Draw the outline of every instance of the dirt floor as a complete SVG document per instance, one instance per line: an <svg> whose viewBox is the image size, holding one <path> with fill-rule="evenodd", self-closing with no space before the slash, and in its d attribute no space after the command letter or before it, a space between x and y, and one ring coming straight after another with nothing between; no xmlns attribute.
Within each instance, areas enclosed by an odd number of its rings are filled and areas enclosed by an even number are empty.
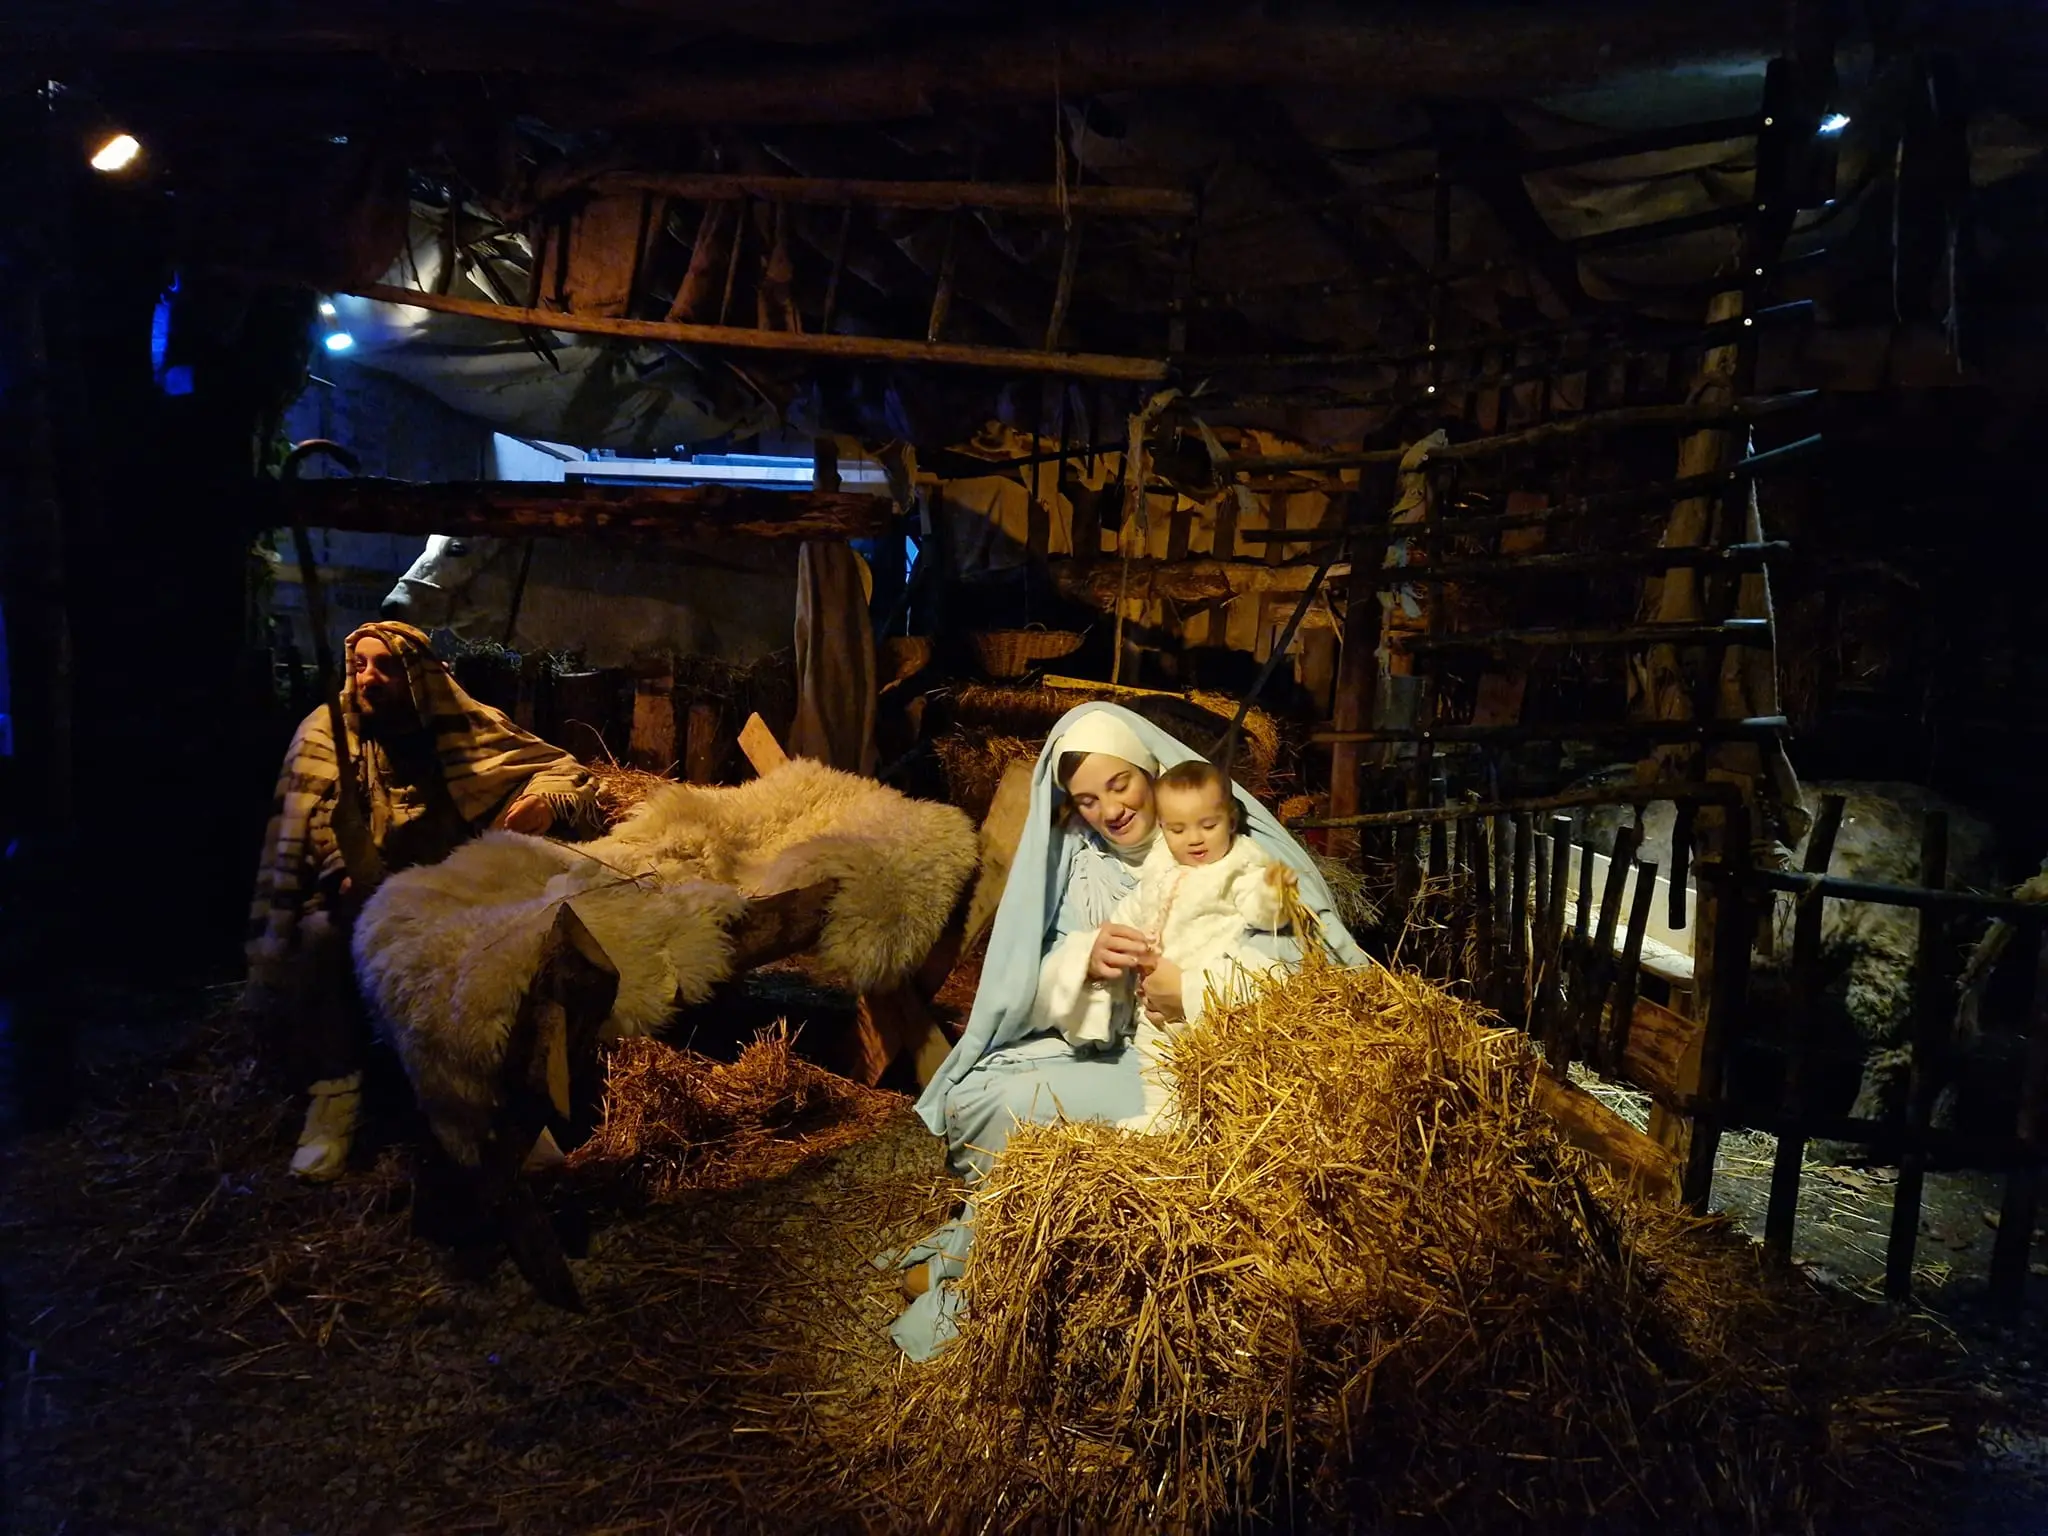
<svg viewBox="0 0 2048 1536"><path fill-rule="evenodd" d="M217 997L191 995L149 1016L102 998L82 1022L91 1066L82 1110L68 1130L12 1144L0 1217L8 1330L6 1473L13 1528L23 1533L786 1530L889 1523L887 1512L842 1488L828 1446L834 1421L888 1387L897 1362L883 1330L896 1309L895 1278L872 1265L873 1254L927 1229L947 1203L936 1144L898 1100L848 1148L806 1156L805 1141L833 1139L825 1123L791 1127L791 1172L731 1189L694 1188L637 1209L599 1192L576 1202L589 1222L588 1255L574 1265L587 1310L580 1316L541 1305L508 1263L480 1281L451 1275L441 1255L409 1237L407 1181L395 1146L331 1188L296 1188L284 1170L296 1129L292 1109L256 1078L247 1044L222 1022Z"/></svg>
<svg viewBox="0 0 2048 1536"><path fill-rule="evenodd" d="M386 1116L352 1176L329 1189L296 1188L285 1172L296 1116L256 1074L249 1045L224 1020L219 992L82 1001L83 1107L65 1131L11 1141L0 1203L0 1273L7 1308L6 1477L12 1528L28 1536L107 1532L586 1532L915 1528L916 1491L878 1487L836 1451L901 1370L884 1332L898 1297L873 1255L926 1229L950 1202L935 1144L898 1101L851 1128L815 1118L788 1126L779 1175L723 1188L715 1147L696 1186L652 1201L623 1197L612 1181L567 1175L558 1203L588 1231L588 1254L574 1263L587 1308L581 1316L542 1306L508 1264L479 1280L454 1274L437 1251L411 1239L397 1119ZM1923 1304L1965 1341L1989 1390L2038 1400L2048 1383L2048 1323L2038 1305L2017 1326L1992 1317L1980 1300L1997 1192L1968 1177L1930 1178L1919 1276ZM1881 1281L1891 1182L1886 1171L1812 1167L1800 1232L1801 1260L1845 1290L1874 1292ZM1990 1448L1953 1530L2048 1530L2044 1443L2017 1439ZM761 1018L780 1011L831 1029L846 1000L772 980L696 1041L722 1051ZM1715 1196L1744 1225L1760 1231L1770 1138L1728 1137Z"/></svg>

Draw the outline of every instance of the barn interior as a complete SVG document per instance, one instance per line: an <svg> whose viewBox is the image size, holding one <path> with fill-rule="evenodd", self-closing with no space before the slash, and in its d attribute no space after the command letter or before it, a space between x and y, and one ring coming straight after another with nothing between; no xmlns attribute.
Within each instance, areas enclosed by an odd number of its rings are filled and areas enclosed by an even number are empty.
<svg viewBox="0 0 2048 1536"><path fill-rule="evenodd" d="M2033 429L2048 391L2048 33L2013 0L1302 7L638 1L240 6L17 0L0 19L0 839L0 1080L7 1515L21 1531L1281 1528L2033 1530L2041 1515L2039 1184L2048 1097L2048 822L2037 764L2048 722ZM733 872L706 941L725 969L599 1042L626 962L591 935L646 879L534 934L473 1138L438 1119L402 1021L382 1020L347 1170L316 1184L289 1172L306 1104L241 999L252 882L294 730L329 719L358 627L397 618L427 630L460 689L587 768L611 839L682 784L730 795L734 868L784 852L804 758L830 766L810 811L866 818L887 856L778 892ZM963 1190L912 1105L968 1030L1024 821L1032 766L1065 714L1112 701L1224 767L1312 859L1378 982L1310 972L1215 1026L1332 1040L1283 1068L1363 1101L1344 1136L1292 1129L1296 1089L1217 1098L1207 1152L1059 1125L998 1158L962 1339L933 1366L905 1363L887 1331L906 1301L886 1256L947 1219ZM1406 1142L1389 1062L1444 1090L1462 1150L1390 1151L1413 1252L1368 1273L1307 1171L1295 1227L1219 1215L1244 1168L1336 1168ZM1574 1195L1571 1258L1489 1195L1534 1168ZM1140 1252L1120 1169L1197 1189ZM833 925L858 887L891 936L849 959ZM1461 1244L1496 1256L1476 1290L1430 1268ZM1284 1069L1215 1044L1217 1082ZM418 960L466 977L491 939ZM1061 1225L1059 1206L1126 1213L1100 1232ZM531 1166L543 1126L568 1161Z"/></svg>

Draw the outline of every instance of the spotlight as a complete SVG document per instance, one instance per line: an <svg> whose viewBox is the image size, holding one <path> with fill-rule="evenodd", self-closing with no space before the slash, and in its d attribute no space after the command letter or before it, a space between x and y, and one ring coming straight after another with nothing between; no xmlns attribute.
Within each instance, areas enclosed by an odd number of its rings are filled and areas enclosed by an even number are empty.
<svg viewBox="0 0 2048 1536"><path fill-rule="evenodd" d="M1852 118L1842 113L1832 113L1823 119L1818 128L1818 133L1825 136L1839 135L1850 123Z"/></svg>
<svg viewBox="0 0 2048 1536"><path fill-rule="evenodd" d="M330 353L342 353L351 349L354 344L353 337L345 331L337 331L327 335L324 339L324 345Z"/></svg>
<svg viewBox="0 0 2048 1536"><path fill-rule="evenodd" d="M324 318L334 317L337 309L331 300L323 299L318 302L318 313Z"/></svg>
<svg viewBox="0 0 2048 1536"><path fill-rule="evenodd" d="M103 141L92 155L89 162L95 170L105 173L119 172L132 164L139 154L141 147L137 139L126 133L118 133Z"/></svg>

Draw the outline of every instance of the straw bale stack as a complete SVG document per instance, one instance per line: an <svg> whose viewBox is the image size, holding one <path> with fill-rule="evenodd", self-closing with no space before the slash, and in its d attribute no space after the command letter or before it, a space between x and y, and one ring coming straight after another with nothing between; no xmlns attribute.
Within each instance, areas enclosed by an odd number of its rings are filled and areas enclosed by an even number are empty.
<svg viewBox="0 0 2048 1536"><path fill-rule="evenodd" d="M1771 1530L1888 1528L1929 1507L1924 1482L1894 1508L1887 1501L1966 1442L1956 1393L1936 1386L1937 1345L1845 1319L1802 1282L1768 1280L1745 1239L1624 1189L1559 1138L1531 1101L1537 1062L1524 1036L1487 1027L1477 1008L1412 974L1314 967L1283 981L1186 1035L1170 1061L1184 1124L1152 1137L1076 1122L1018 1131L979 1190L963 1332L873 1430L870 1452L901 1488L930 1490L906 1518L1011 1529L1203 1529L1243 1523L1313 1529Z"/></svg>

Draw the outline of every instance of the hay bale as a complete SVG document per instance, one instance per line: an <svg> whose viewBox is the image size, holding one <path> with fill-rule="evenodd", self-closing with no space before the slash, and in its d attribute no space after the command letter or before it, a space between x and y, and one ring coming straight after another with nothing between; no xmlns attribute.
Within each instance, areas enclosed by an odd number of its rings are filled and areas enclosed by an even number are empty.
<svg viewBox="0 0 2048 1536"><path fill-rule="evenodd" d="M986 818L1004 773L1015 762L1034 763L1042 747L1042 741L1001 734L978 734L957 730L932 738L932 748L945 779L947 800L965 811L977 824Z"/></svg>
<svg viewBox="0 0 2048 1536"><path fill-rule="evenodd" d="M1056 720L1088 698L1083 693L1039 687L998 687L962 683L951 690L953 730L934 739L934 747L946 775L950 799L979 819L1009 763L1024 757L1035 758ZM1237 700L1228 695L1198 690L1187 695L1138 695L1111 699L1203 751L1227 728L1237 709ZM1233 775L1256 798L1267 799L1282 742L1279 724L1270 714L1255 707L1247 713Z"/></svg>
<svg viewBox="0 0 2048 1536"><path fill-rule="evenodd" d="M1937 1345L1901 1332L1888 1347L1796 1282L1771 1280L1746 1240L1623 1188L1561 1139L1531 1101L1537 1062L1524 1035L1488 1028L1476 1007L1412 974L1309 968L1188 1033L1169 1062L1185 1123L1149 1138L1077 1122L1019 1129L979 1190L964 1330L872 1433L871 1454L901 1486L943 1488L947 1517L969 1526L1199 1529L1236 1524L1364 1530L1415 1520L1452 1529L1803 1529L1929 1508L1923 1475L1967 1444L1961 1394L1936 1388Z"/></svg>
<svg viewBox="0 0 2048 1536"><path fill-rule="evenodd" d="M764 1032L728 1064L648 1038L622 1039L612 1048L608 1062L604 1117L598 1131L569 1158L570 1169L584 1179L623 1185L641 1197L658 1201L689 1189L730 1188L783 1176L804 1161L864 1139L904 1107L900 1096L862 1086L797 1057L786 1029Z"/></svg>

